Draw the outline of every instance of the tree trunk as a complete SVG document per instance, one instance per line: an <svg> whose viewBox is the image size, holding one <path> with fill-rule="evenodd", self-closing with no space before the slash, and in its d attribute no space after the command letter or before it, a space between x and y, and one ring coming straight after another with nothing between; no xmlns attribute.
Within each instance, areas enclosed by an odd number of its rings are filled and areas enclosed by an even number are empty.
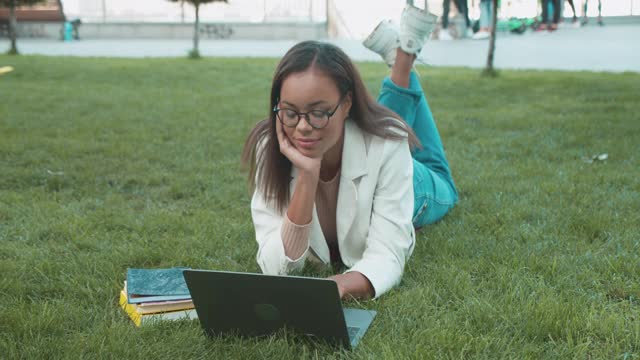
<svg viewBox="0 0 640 360"><path fill-rule="evenodd" d="M495 75L495 71L493 63L494 61L495 48L496 36L497 18L497 14L498 0L492 0L492 24L489 45L489 49L488 53L486 66L484 72L487 75Z"/></svg>
<svg viewBox="0 0 640 360"><path fill-rule="evenodd" d="M17 46L16 45L17 31L16 8L16 0L10 0L9 5L9 27L10 47L9 54L18 54Z"/></svg>
<svg viewBox="0 0 640 360"><path fill-rule="evenodd" d="M200 4L199 2L195 2L194 4L195 8L195 18L194 39L194 48L193 50L195 54L199 54L199 8Z"/></svg>
<svg viewBox="0 0 640 360"><path fill-rule="evenodd" d="M184 0L181 0L180 4L181 8L181 23L184 23L185 21L184 4Z"/></svg>
<svg viewBox="0 0 640 360"><path fill-rule="evenodd" d="M57 4L59 8L60 14L61 12L64 21L66 21L68 20L65 14L63 5L62 0L57 0Z"/></svg>

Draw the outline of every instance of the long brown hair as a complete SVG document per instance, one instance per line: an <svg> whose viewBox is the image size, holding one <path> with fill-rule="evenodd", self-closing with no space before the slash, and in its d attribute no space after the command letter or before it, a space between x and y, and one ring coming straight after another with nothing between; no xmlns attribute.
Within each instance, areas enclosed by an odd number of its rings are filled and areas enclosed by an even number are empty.
<svg viewBox="0 0 640 360"><path fill-rule="evenodd" d="M315 41L305 41L295 45L284 55L276 69L272 83L269 110L269 117L257 123L246 141L242 156L242 163L249 168L249 182L252 188L258 187L268 205L280 212L284 211L290 199L290 186L292 164L280 151L276 131L276 116L273 111L279 100L282 83L290 74L302 72L313 66L333 79L341 95L352 93L352 105L348 116L364 131L386 139L402 140L408 137L411 146L420 146L412 129L403 121L395 121L401 118L388 108L377 103L368 92L359 73L350 59L342 50L332 44Z"/></svg>

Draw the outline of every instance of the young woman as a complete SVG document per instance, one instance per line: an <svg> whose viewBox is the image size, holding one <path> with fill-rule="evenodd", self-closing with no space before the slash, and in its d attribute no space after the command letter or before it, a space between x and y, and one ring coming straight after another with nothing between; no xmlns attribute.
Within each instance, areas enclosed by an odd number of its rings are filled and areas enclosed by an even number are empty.
<svg viewBox="0 0 640 360"><path fill-rule="evenodd" d="M471 37L475 40L481 40L490 38L491 28L493 23L492 4L492 0L480 0L480 12L479 27L479 31Z"/></svg>
<svg viewBox="0 0 640 360"><path fill-rule="evenodd" d="M438 221L457 202L457 194L437 129L417 78L411 67L438 18L424 10L408 6L404 10L399 34L388 22L381 23L365 42L365 46L380 54L391 67L391 76L384 80L378 103L369 95L358 72L346 54L333 45L312 41L299 43L289 50L277 67L272 84L269 117L256 125L245 144L243 159L250 169L250 181L255 187L251 207L258 245L257 262L264 273L283 275L302 268L306 261L347 266L347 271L332 277L337 283L341 297L371 298L380 296L400 281L404 267L415 246L415 228Z"/></svg>
<svg viewBox="0 0 640 360"><path fill-rule="evenodd" d="M588 18L587 14L588 4L589 0L585 0L583 7L583 16L582 25L586 25L588 22ZM597 21L600 26L604 25L602 18L601 5L601 0L598 0L598 6L597 4L598 14Z"/></svg>
<svg viewBox="0 0 640 360"><path fill-rule="evenodd" d="M558 25L560 17L560 12L561 4L560 0L542 0L542 19L540 24L536 30L539 31L547 30L550 31L554 31L558 29ZM553 9L553 17L551 21L549 21L549 11L550 3Z"/></svg>

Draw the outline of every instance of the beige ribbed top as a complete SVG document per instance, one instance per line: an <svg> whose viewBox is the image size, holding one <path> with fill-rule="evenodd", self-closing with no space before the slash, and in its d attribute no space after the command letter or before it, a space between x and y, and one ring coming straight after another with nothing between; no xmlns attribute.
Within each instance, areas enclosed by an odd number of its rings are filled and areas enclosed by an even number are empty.
<svg viewBox="0 0 640 360"><path fill-rule="evenodd" d="M317 189L315 202L318 219L324 236L327 242L330 247L337 244L336 212L337 208L337 201L339 189L339 185L340 171L338 171L334 178L328 181L319 180ZM285 253L289 254L289 259L296 260L302 256L309 246L309 238L311 226L311 222L304 225L293 224L285 213L284 221L281 230L282 241L285 249Z"/></svg>

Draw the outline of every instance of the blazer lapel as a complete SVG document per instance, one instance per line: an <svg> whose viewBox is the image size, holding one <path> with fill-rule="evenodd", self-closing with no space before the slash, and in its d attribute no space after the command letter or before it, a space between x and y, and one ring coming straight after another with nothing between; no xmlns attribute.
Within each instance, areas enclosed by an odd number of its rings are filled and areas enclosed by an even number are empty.
<svg viewBox="0 0 640 360"><path fill-rule="evenodd" d="M341 172L336 214L336 225L339 245L344 240L350 229L356 216L357 210L357 202L358 192L357 185L359 178L367 174L367 150L363 133L351 119L346 119L345 126L344 141L341 164ZM310 247L320 260L326 263L330 263L330 253L317 216L317 211L314 203L310 237ZM292 195L294 191L295 182L298 172L296 168L292 166L292 179L290 183L290 191Z"/></svg>
<svg viewBox="0 0 640 360"><path fill-rule="evenodd" d="M341 172L336 218L338 242L340 244L344 241L353 223L357 213L358 185L360 177L367 175L367 153L366 146L362 131L358 127L350 118L345 123L345 131L341 167Z"/></svg>

